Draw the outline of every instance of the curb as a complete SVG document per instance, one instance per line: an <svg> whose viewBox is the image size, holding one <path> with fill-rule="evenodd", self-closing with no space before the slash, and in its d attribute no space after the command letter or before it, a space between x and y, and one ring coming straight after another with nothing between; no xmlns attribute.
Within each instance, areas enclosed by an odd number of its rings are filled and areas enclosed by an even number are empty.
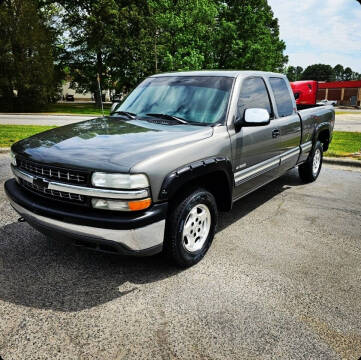
<svg viewBox="0 0 361 360"><path fill-rule="evenodd" d="M0 146L0 153L6 153L10 152L10 148L9 147L1 148Z"/></svg>
<svg viewBox="0 0 361 360"><path fill-rule="evenodd" d="M324 163L328 163L329 164L346 166L355 167L361 167L361 160L357 160L346 158L342 158L324 157L323 160Z"/></svg>

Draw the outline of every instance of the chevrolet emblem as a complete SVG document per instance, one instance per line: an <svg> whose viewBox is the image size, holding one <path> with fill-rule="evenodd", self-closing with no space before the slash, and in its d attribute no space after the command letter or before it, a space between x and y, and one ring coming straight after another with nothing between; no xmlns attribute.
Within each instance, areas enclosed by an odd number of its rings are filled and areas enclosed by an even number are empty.
<svg viewBox="0 0 361 360"><path fill-rule="evenodd" d="M42 178L34 178L33 180L33 184L43 189L45 188L46 189L48 188L49 182Z"/></svg>

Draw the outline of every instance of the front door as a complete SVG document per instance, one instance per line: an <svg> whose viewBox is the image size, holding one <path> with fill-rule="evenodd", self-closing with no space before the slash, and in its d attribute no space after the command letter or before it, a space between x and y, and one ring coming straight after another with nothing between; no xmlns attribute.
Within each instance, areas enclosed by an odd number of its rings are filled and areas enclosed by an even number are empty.
<svg viewBox="0 0 361 360"><path fill-rule="evenodd" d="M268 125L260 126L242 126L241 130L233 135L234 161L235 166L234 170L235 182L235 198L240 197L260 186L274 179L277 175L279 164L279 156L281 152L280 145L280 139L279 120L274 118L274 113L265 81L262 77L249 77L242 82L238 104L238 117L244 118L245 109L256 108L262 108L267 110L270 114L271 120Z"/></svg>

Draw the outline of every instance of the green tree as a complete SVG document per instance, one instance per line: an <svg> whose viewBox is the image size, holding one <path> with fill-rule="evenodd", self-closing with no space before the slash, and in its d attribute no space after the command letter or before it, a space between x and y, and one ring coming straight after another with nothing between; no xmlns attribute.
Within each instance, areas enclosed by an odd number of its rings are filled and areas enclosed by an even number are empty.
<svg viewBox="0 0 361 360"><path fill-rule="evenodd" d="M353 78L353 72L351 68L350 67L346 67L344 70L343 75L343 80L348 81L352 80Z"/></svg>
<svg viewBox="0 0 361 360"><path fill-rule="evenodd" d="M307 80L326 81L334 81L335 79L335 75L334 70L330 65L322 64L315 64L307 67L304 71L302 75L302 80Z"/></svg>
<svg viewBox="0 0 361 360"><path fill-rule="evenodd" d="M155 72L220 68L255 69L276 71L282 69L287 59L284 55L285 43L279 39L278 24L266 0L223 1L217 0L96 0L58 0L64 10L63 23L69 29L67 62L70 75L73 81L72 86L78 91L90 91L97 93L96 76L99 72L102 89L113 88L120 92L127 92L142 79Z"/></svg>
<svg viewBox="0 0 361 360"><path fill-rule="evenodd" d="M214 52L214 60L210 62L217 67L223 69L249 69L271 71L281 71L284 65L287 61L287 56L284 55L285 43L279 37L279 27L278 22L266 0L218 0L219 15L217 18L217 27L213 34L208 34L215 39Z"/></svg>
<svg viewBox="0 0 361 360"><path fill-rule="evenodd" d="M0 50L1 54L0 61L0 107L4 110L26 111L39 109L57 96L59 81L54 64L54 49L53 44L55 35L50 29L48 21L50 21L49 13L41 13L37 2L30 0L5 0L0 6Z"/></svg>
<svg viewBox="0 0 361 360"><path fill-rule="evenodd" d="M297 66L295 71L296 81L301 80L304 69L300 66Z"/></svg>
<svg viewBox="0 0 361 360"><path fill-rule="evenodd" d="M296 68L294 66L290 66L286 68L286 72L285 73L287 77L290 82L296 81Z"/></svg>
<svg viewBox="0 0 361 360"><path fill-rule="evenodd" d="M211 39L214 32L216 22L216 18L218 14L216 2L207 0L199 0L195 1L183 0L174 1L168 0L149 1L152 16L153 28L152 30L155 36L156 48L157 65L155 71L198 70L204 68L214 67L215 65L212 58L213 52Z"/></svg>
<svg viewBox="0 0 361 360"><path fill-rule="evenodd" d="M343 80L344 71L344 67L340 64L337 64L334 68L335 78L338 82L339 81Z"/></svg>

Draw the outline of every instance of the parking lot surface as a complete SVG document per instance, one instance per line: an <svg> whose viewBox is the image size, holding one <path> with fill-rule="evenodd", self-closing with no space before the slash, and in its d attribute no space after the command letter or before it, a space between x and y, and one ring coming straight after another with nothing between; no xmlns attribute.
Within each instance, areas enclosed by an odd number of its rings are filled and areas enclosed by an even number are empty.
<svg viewBox="0 0 361 360"><path fill-rule="evenodd" d="M361 352L361 172L326 166L314 184L302 185L295 170L238 202L230 213L222 214L218 233L210 250L201 263L187 270L180 270L168 264L159 256L147 258L124 258L90 252L47 239L25 223L16 222L18 217L5 200L2 184L9 176L8 155L0 154L0 353L3 360L16 359L222 359L359 359Z"/></svg>

